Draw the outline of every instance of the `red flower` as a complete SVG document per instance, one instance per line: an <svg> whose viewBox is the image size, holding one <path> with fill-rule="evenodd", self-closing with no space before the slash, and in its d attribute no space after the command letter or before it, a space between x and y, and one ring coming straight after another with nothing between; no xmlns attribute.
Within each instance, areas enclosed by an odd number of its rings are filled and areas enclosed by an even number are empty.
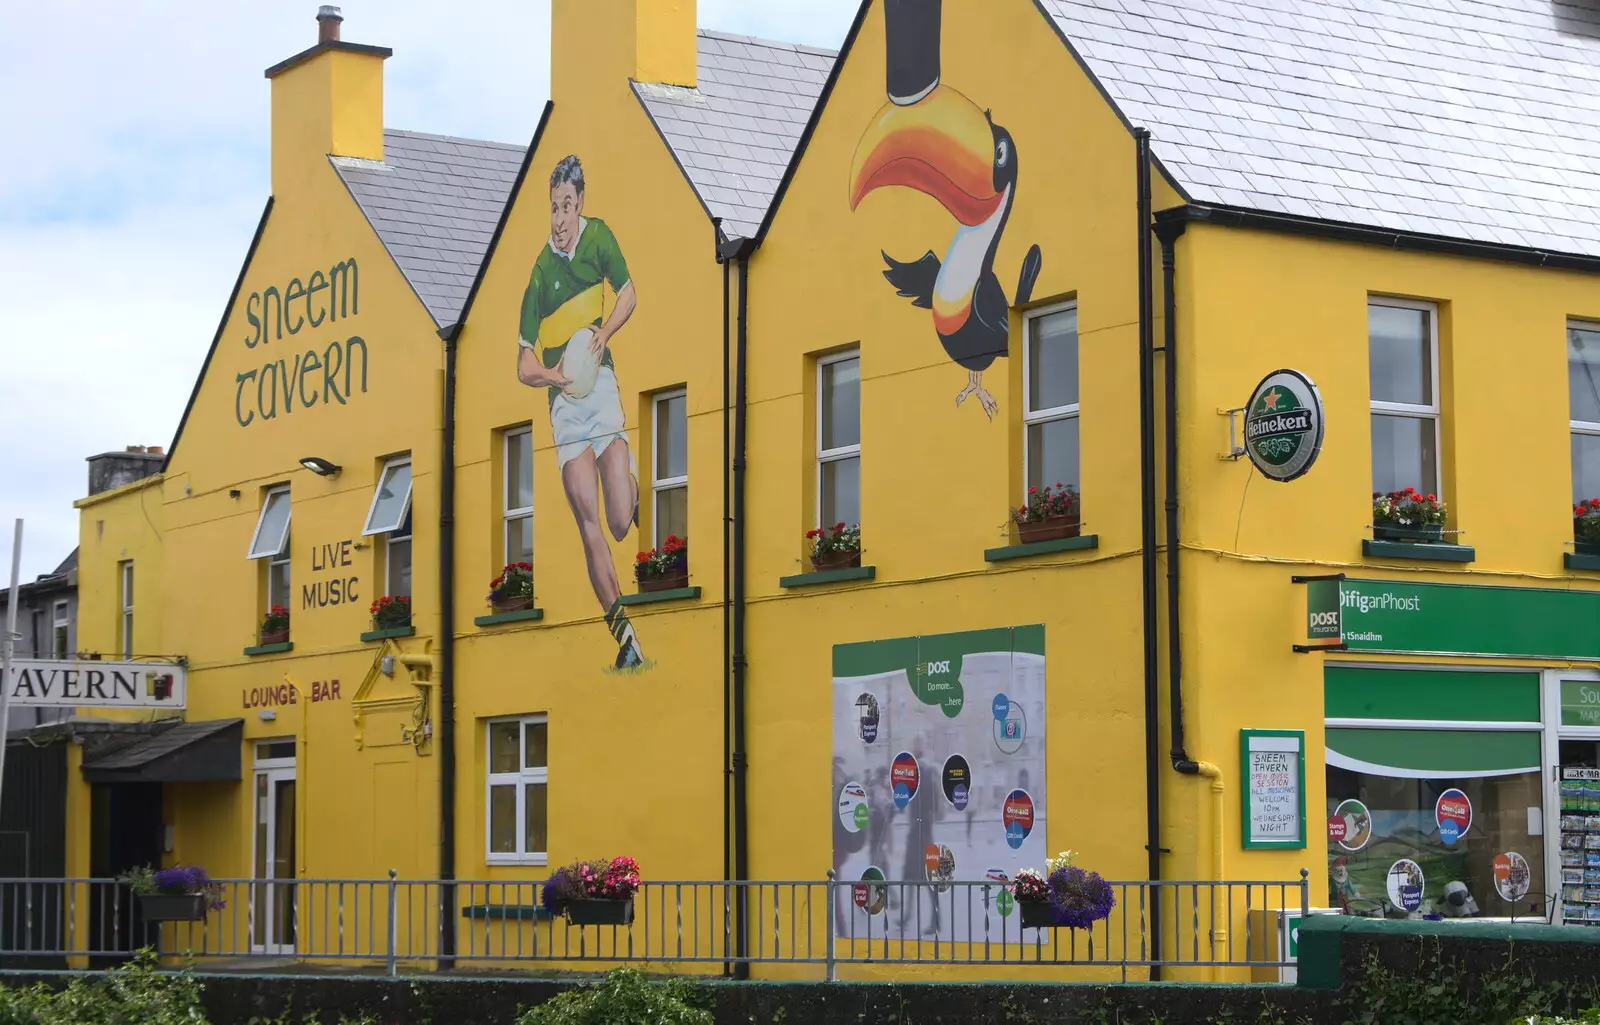
<svg viewBox="0 0 1600 1025"><path fill-rule="evenodd" d="M1438 501L1436 495L1430 493L1427 497L1427 502L1434 503Z"/></svg>

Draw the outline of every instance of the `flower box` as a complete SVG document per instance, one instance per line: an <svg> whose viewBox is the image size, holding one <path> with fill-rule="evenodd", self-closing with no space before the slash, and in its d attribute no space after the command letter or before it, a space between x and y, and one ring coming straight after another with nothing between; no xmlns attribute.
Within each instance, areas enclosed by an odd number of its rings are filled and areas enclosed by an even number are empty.
<svg viewBox="0 0 1600 1025"><path fill-rule="evenodd" d="M411 600L409 596L401 596L385 595L373 601L368 611L372 618L372 624L375 631L380 631L411 626Z"/></svg>
<svg viewBox="0 0 1600 1025"><path fill-rule="evenodd" d="M1053 516L1041 520L1017 521L1016 527L1019 543L1025 544L1062 539L1079 536L1081 528L1081 514L1075 510L1070 513Z"/></svg>
<svg viewBox="0 0 1600 1025"><path fill-rule="evenodd" d="M637 554L634 570L640 594L688 587L688 540L670 534L660 547Z"/></svg>
<svg viewBox="0 0 1600 1025"><path fill-rule="evenodd" d="M144 893L138 895L139 907L143 919L148 922L202 921L206 918L208 897L203 894L180 894Z"/></svg>
<svg viewBox="0 0 1600 1025"><path fill-rule="evenodd" d="M688 574L687 569L667 575L638 580L638 588L641 593L648 593L683 588L688 586Z"/></svg>
<svg viewBox="0 0 1600 1025"><path fill-rule="evenodd" d="M533 599L530 594L510 597L493 599L490 604L496 613L501 613L521 611L531 608Z"/></svg>
<svg viewBox="0 0 1600 1025"><path fill-rule="evenodd" d="M1581 541L1574 541L1574 549L1577 554L1596 556L1600 556L1600 541Z"/></svg>
<svg viewBox="0 0 1600 1025"><path fill-rule="evenodd" d="M1443 538L1443 524L1427 524L1405 525L1393 520L1376 520L1373 525L1373 535L1375 540L1414 542L1420 543L1441 542Z"/></svg>
<svg viewBox="0 0 1600 1025"><path fill-rule="evenodd" d="M861 566L862 552L858 549L853 551L835 551L820 555L813 555L810 559L815 570L828 570L848 568L857 568Z"/></svg>
<svg viewBox="0 0 1600 1025"><path fill-rule="evenodd" d="M1578 502L1574 508L1574 542L1575 552L1580 555L1600 556L1600 498Z"/></svg>
<svg viewBox="0 0 1600 1025"><path fill-rule="evenodd" d="M626 926L632 924L634 917L634 902L631 898L619 900L583 898L568 901L565 905L566 916L573 925L584 926Z"/></svg>
<svg viewBox="0 0 1600 1025"><path fill-rule="evenodd" d="M269 630L262 629L259 633L259 644L263 646L288 642L290 632L288 626L279 629Z"/></svg>
<svg viewBox="0 0 1600 1025"><path fill-rule="evenodd" d="M1021 913L1021 927L1039 929L1054 928L1058 925L1052 905L1047 902L1026 901L1017 903Z"/></svg>

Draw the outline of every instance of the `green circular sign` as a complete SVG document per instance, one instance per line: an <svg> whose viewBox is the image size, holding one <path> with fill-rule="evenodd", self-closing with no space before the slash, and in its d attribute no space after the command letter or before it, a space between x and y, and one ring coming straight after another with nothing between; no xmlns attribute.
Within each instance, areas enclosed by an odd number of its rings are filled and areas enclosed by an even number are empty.
<svg viewBox="0 0 1600 1025"><path fill-rule="evenodd" d="M1308 471L1319 454L1323 438L1324 417L1322 400L1314 384L1298 371L1282 369L1267 375L1253 391L1244 415L1245 450L1251 461L1264 476L1282 482L1294 480Z"/></svg>
<svg viewBox="0 0 1600 1025"><path fill-rule="evenodd" d="M1008 888L1001 888L996 898L997 908L1002 917L1009 917L1013 910L1015 901L1014 896Z"/></svg>

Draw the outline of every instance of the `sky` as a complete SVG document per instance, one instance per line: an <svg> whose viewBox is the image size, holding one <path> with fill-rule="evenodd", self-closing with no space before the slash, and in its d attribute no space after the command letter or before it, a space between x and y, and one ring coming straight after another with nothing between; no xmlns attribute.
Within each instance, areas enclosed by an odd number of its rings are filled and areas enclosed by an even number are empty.
<svg viewBox="0 0 1600 1025"><path fill-rule="evenodd" d="M26 520L21 580L52 571L76 546L78 517L71 503L86 493L87 456L132 445L169 445L268 194L269 85L261 71L315 42L317 4L306 0L231 0L224 4L168 0L56 0L0 4L0 117L9 125L0 175L0 589L9 573L13 518ZM529 140L548 91L549 0L346 0L343 39L393 48L384 70L387 127L519 143ZM698 0L700 27L836 48L847 30L858 0Z"/></svg>

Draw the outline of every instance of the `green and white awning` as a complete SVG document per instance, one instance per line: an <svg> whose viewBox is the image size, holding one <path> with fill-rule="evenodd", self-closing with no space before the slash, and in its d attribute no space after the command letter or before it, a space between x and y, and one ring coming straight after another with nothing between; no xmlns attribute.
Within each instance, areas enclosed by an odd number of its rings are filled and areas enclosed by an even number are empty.
<svg viewBox="0 0 1600 1025"><path fill-rule="evenodd" d="M1326 762L1331 766L1363 773L1400 778L1470 778L1512 775L1538 770L1541 761L1539 732L1532 731L1496 731L1374 728L1329 728L1326 732Z"/></svg>

